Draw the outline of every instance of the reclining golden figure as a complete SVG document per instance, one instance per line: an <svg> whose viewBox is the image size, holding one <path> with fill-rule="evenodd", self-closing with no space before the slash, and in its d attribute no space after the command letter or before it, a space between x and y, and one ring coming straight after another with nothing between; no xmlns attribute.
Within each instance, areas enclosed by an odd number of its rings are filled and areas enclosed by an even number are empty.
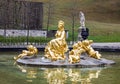
<svg viewBox="0 0 120 84"><path fill-rule="evenodd" d="M73 45L73 49L70 51L69 52L69 62L72 63L76 63L80 62L80 55L86 51L83 49L81 44L79 43L81 42L77 43Z"/></svg>
<svg viewBox="0 0 120 84"><path fill-rule="evenodd" d="M67 52L68 48L67 44L65 40L66 38L66 34L64 30L64 22L60 20L58 23L58 29L55 35L56 38L51 40L47 45L45 48L45 57L51 59L53 61L60 60L58 59L63 60L67 57L63 54L66 52Z"/></svg>
<svg viewBox="0 0 120 84"><path fill-rule="evenodd" d="M20 54L16 57L13 58L16 60L25 56L37 56L38 50L37 48L32 45L28 45L27 48L29 50L23 50L21 54Z"/></svg>
<svg viewBox="0 0 120 84"><path fill-rule="evenodd" d="M99 52L94 50L90 45L90 44L94 42L91 40L83 40L85 41L80 41L73 45L73 49L69 52L69 62L71 63L75 63L80 62L80 55L85 52L91 57L98 59L100 59L101 55Z"/></svg>
<svg viewBox="0 0 120 84"><path fill-rule="evenodd" d="M85 40L81 43L83 44L83 49L85 49L86 53L91 57L98 59L100 59L101 58L101 54L97 51L96 51L89 45L94 42L92 41L94 40Z"/></svg>

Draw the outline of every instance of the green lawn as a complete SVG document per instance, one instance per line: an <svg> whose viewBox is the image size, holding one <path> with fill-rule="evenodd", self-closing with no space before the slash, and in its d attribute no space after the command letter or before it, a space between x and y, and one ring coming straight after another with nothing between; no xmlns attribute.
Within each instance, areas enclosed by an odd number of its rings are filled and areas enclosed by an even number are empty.
<svg viewBox="0 0 120 84"><path fill-rule="evenodd" d="M120 36L119 38L120 34L120 24L106 23L97 22L93 21L89 21L86 23L90 31L90 34L89 39L91 39L95 41L96 42L120 42Z"/></svg>
<svg viewBox="0 0 120 84"><path fill-rule="evenodd" d="M120 34L120 24L107 23L103 23L94 21L86 21L86 27L89 28L89 38L87 39L90 39L94 41L95 42L120 42L120 36L119 38ZM72 39L72 35L73 37L74 36L75 41L77 41L78 32L79 24L78 22L76 26L75 24L74 31L74 35L73 35L72 30L71 25L67 24L65 25L65 29L69 31L69 38L68 36L67 41L71 41ZM18 38L14 37L10 37L8 38L7 36L6 40L4 37L0 36L0 42L8 42L6 43L10 42L14 42L12 43L19 42L25 42L27 38L25 37L16 37ZM47 42L51 40L51 38L47 38L35 37L30 37L29 40L31 42L43 42L41 43ZM58 30L57 29L57 24L52 26L49 28L49 30L54 29Z"/></svg>
<svg viewBox="0 0 120 84"><path fill-rule="evenodd" d="M95 42L120 42L120 36L119 38L120 34L120 24L109 23L105 23L93 21L87 21L86 23L86 27L89 28L89 38L87 39L90 39L94 41ZM78 27L80 26L76 26L74 30L75 30L75 36L74 34L75 39L77 39L78 31ZM71 38L72 34L72 32L69 33L70 37L68 38Z"/></svg>

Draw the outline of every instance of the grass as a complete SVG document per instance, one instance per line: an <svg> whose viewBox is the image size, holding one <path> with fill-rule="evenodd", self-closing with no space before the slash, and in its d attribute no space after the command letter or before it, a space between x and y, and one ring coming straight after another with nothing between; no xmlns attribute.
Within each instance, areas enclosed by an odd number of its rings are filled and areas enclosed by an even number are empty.
<svg viewBox="0 0 120 84"><path fill-rule="evenodd" d="M120 31L119 27L120 29L120 24L109 23L105 23L93 21L89 21L85 23L87 24L87 25L90 30L90 35L105 35L103 36L111 35L115 35L113 34L119 35Z"/></svg>
<svg viewBox="0 0 120 84"><path fill-rule="evenodd" d="M120 0L64 0L66 1L61 0L26 0L29 1L43 2L44 3L43 8L44 8L43 25L44 29L46 29L46 28L48 17L49 1L50 1L51 5L50 18L50 22L48 30L56 29L57 31L57 25L59 20L63 20L65 23L65 29L69 31L69 38L66 40L68 41L72 40L72 37L74 36L74 39L77 40L78 31L79 25L80 27L79 20L79 11L83 11L85 15L86 19L86 27L88 27L90 31L89 39L93 39L96 42L120 42L120 37L119 39L120 33L120 19L119 21L120 15ZM42 43L47 41L47 42L51 40L51 38L47 38L48 40L45 38L35 37L37 38L30 37L29 40L31 42L42 42ZM18 41L16 38L10 37L12 38L7 38L8 42L10 41L24 42L26 41L26 37L20 37ZM71 15L74 11L75 13L75 22L74 31L74 35L73 35L72 30L72 24L73 18L72 20L72 15ZM0 42L5 42L5 41L1 36L0 38ZM117 23L119 24L116 24Z"/></svg>
<svg viewBox="0 0 120 84"><path fill-rule="evenodd" d="M86 27L88 27L90 31L89 39L93 39L96 42L120 42L120 37L119 39L120 33L120 19L119 21L120 15L120 0L64 0L66 1L61 0L57 1L58 0L52 0L51 3L52 7L51 8L51 17L50 21L49 30L53 29L57 29L57 23L59 20L63 20L65 23L65 29L69 31L69 38L66 40L72 40L72 37L74 36L74 39L77 40L78 31L79 25L80 27L79 20L79 11L83 11L85 15L86 19ZM49 0L37 0L35 1L40 1L44 2L44 10L45 8L44 15L44 24L47 22L48 3L46 2ZM72 7L75 11L74 10L75 14L76 12L75 19L74 35L73 36L72 30L72 15L71 17L72 11L73 13ZM43 27L45 28L45 24ZM119 24L116 24L117 23Z"/></svg>
<svg viewBox="0 0 120 84"><path fill-rule="evenodd" d="M89 39L91 39L95 41L96 42L120 42L120 37L119 39L120 34L120 30L119 27L120 29L120 24L108 23L104 23L93 21L89 21L86 23L90 31L90 34Z"/></svg>
<svg viewBox="0 0 120 84"><path fill-rule="evenodd" d="M6 37L6 38L2 36L0 36L0 42L5 43L12 43L12 44L16 43L20 43L27 42L27 37ZM51 40L52 38L38 37L28 37L28 42L33 43L45 43Z"/></svg>
<svg viewBox="0 0 120 84"><path fill-rule="evenodd" d="M94 41L95 42L120 42L120 37L119 39L120 34L120 30L119 27L120 29L120 24L109 23L105 23L94 21L86 21L86 27L90 28L89 29L89 38L87 39L90 39ZM65 29L68 30L69 34L69 36L66 40L69 42L70 40L71 42L73 35L74 37L75 42L77 39L78 33L79 23L75 23L78 25L75 25L74 30L74 36L72 31L71 25L67 24L65 24ZM22 42L26 42L26 39L28 38L24 37L7 37L5 40L5 38L1 36L0 38L0 42L7 43L11 42L13 43ZM49 42L52 38L36 37L29 37L29 42L44 43ZM49 28L49 30L54 29L58 30L57 29L57 24L52 26Z"/></svg>
<svg viewBox="0 0 120 84"><path fill-rule="evenodd" d="M90 39L94 41L95 42L120 42L120 37L119 39L120 34L120 30L119 27L120 29L120 24L108 23L99 22L95 21L86 21L86 27L89 28L89 38L87 39ZM72 35L73 37L71 25L66 24L65 27L66 30L69 30L69 36L68 40L72 40ZM74 39L77 40L78 32L79 24L78 22L75 26L74 31ZM51 28L49 29L51 30L53 27ZM54 27L55 28L55 25ZM56 28L57 30L57 27Z"/></svg>
<svg viewBox="0 0 120 84"><path fill-rule="evenodd" d="M110 35L108 36L89 36L88 40L89 39L90 39L94 41L95 42L120 42L120 38L117 36Z"/></svg>

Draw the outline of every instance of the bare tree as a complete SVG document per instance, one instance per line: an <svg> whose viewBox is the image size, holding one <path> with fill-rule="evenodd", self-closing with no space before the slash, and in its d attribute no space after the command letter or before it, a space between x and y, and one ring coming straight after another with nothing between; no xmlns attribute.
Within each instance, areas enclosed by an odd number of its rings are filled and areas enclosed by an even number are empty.
<svg viewBox="0 0 120 84"><path fill-rule="evenodd" d="M47 7L46 5L47 12L46 10L47 14L46 12L47 18L47 25L46 23L47 27L46 25L47 29L48 32L49 28L51 22L52 24L52 20L54 15L54 4L52 0L48 0L47 3Z"/></svg>
<svg viewBox="0 0 120 84"><path fill-rule="evenodd" d="M72 39L73 43L75 39L74 38L74 30L76 18L78 16L77 3L78 0L74 0L72 1L68 1L70 2L66 5L62 11L65 13L61 14L67 17L70 17L71 19L71 24L72 30L71 28L72 32Z"/></svg>

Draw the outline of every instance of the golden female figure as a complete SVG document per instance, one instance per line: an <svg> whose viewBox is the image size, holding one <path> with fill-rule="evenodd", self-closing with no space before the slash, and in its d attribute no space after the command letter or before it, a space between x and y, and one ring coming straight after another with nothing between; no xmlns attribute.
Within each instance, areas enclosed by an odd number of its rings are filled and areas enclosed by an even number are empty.
<svg viewBox="0 0 120 84"><path fill-rule="evenodd" d="M45 48L45 57L51 59L53 61L59 60L57 59L64 60L65 58L65 57L64 53L67 52L68 48L67 44L65 40L66 39L66 35L64 29L64 22L60 20L58 23L58 29L55 35L56 38L50 41Z"/></svg>

